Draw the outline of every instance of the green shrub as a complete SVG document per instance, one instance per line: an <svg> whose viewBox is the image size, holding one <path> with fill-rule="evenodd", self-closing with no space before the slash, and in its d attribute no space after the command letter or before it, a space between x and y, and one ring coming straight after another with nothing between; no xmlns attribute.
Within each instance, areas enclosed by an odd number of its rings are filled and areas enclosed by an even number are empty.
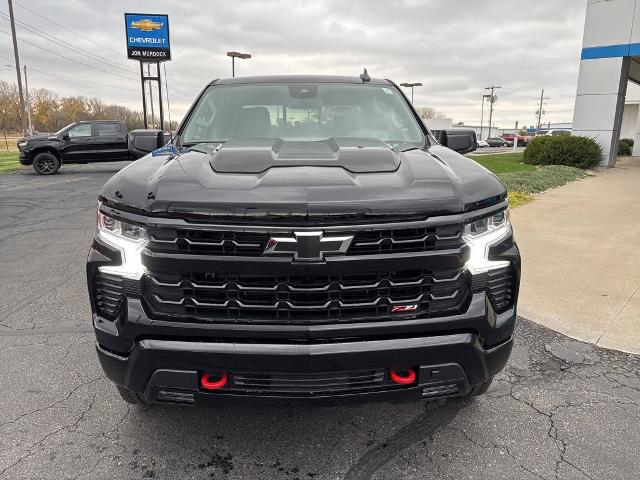
<svg viewBox="0 0 640 480"><path fill-rule="evenodd" d="M573 136L544 136L538 137L529 142L523 154L523 162L527 164L540 165L562 165L576 167L584 169L592 167L600 163L603 155L602 149L598 143L593 139L588 137L571 135Z"/></svg>
<svg viewBox="0 0 640 480"><path fill-rule="evenodd" d="M631 156L632 154L633 147L634 143L634 139L624 138L619 140L618 155L621 156Z"/></svg>
<svg viewBox="0 0 640 480"><path fill-rule="evenodd" d="M538 164L532 160L540 157L547 144L551 142L554 137L550 136L539 136L529 141L523 153L523 163L528 164Z"/></svg>

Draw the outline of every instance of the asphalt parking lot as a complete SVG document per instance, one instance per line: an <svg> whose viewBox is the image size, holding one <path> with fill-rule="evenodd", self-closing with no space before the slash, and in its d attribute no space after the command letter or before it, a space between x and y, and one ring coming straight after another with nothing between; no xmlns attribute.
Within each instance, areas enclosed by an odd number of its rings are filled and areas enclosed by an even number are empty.
<svg viewBox="0 0 640 480"><path fill-rule="evenodd" d="M452 401L429 404L372 404L354 407L294 408L141 408L125 404L102 374L95 355L83 265L94 227L96 192L123 163L64 167L56 177L41 177L28 170L0 176L0 479L70 479L101 478L334 479L638 479L640 466L640 357L603 350L565 337L521 318L517 331L516 345L507 370L497 377L487 395L469 402Z"/></svg>

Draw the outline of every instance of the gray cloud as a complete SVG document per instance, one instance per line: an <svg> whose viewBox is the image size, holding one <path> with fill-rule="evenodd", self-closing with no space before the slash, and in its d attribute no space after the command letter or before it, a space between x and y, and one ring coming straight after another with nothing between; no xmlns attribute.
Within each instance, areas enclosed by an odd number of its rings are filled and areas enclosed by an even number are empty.
<svg viewBox="0 0 640 480"><path fill-rule="evenodd" d="M230 63L224 52L230 49L252 52L253 59L237 62L238 74L316 73L359 74L365 65L372 75L398 81L421 81L425 86L416 90L416 104L435 107L460 122L479 123L481 94L487 84L503 85L495 111L496 125L533 124L537 97L542 87L549 97L546 121L571 121L586 4L585 0L542 0L531 3L461 0L403 1L291 1L275 0L198 2L185 0L179 2L155 1L80 1L14 0L15 18L53 36L100 55L119 65L101 63L54 44L20 27L17 34L31 42L108 72L101 72L21 43L22 62L49 75L33 71L30 77L30 86L51 88L65 95L97 96L140 109L140 87L137 78L137 62L126 60L123 11L170 14L173 61L166 63L174 118L181 116L200 89L210 80L230 75ZM5 63L12 58L10 38L0 33L0 60ZM25 10L22 5L104 46L96 45ZM14 80L11 69L0 69L0 79ZM0 29L9 31L8 21L0 20Z"/></svg>

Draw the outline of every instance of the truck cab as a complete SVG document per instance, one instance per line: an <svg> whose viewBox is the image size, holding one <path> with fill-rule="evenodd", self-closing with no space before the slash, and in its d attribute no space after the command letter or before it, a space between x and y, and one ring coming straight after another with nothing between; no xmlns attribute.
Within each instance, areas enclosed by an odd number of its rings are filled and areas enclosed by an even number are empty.
<svg viewBox="0 0 640 480"><path fill-rule="evenodd" d="M20 163L24 165L32 165L37 174L48 175L55 174L63 164L126 160L131 160L128 149L127 128L123 122L110 120L97 120L74 122L64 127L54 134L41 134L28 136L18 140L19 156Z"/></svg>

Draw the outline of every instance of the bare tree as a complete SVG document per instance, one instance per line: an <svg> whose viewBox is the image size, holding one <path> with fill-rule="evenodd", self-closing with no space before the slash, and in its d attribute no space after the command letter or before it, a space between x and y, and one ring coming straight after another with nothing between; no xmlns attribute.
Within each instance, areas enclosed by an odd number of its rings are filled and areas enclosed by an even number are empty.
<svg viewBox="0 0 640 480"><path fill-rule="evenodd" d="M445 114L431 107L425 106L417 107L416 106L416 110L421 119L441 119L446 118Z"/></svg>
<svg viewBox="0 0 640 480"><path fill-rule="evenodd" d="M32 89L30 92L31 108L34 126L36 131L45 132L55 131L66 125L75 121L92 119L119 120L124 121L129 129L142 128L143 120L141 113L119 105L108 105L98 98L88 98L80 96L72 97L59 97L55 92L45 89ZM21 128L21 121L17 88L14 83L0 81L0 111L2 115L2 127L13 132L18 132Z"/></svg>

